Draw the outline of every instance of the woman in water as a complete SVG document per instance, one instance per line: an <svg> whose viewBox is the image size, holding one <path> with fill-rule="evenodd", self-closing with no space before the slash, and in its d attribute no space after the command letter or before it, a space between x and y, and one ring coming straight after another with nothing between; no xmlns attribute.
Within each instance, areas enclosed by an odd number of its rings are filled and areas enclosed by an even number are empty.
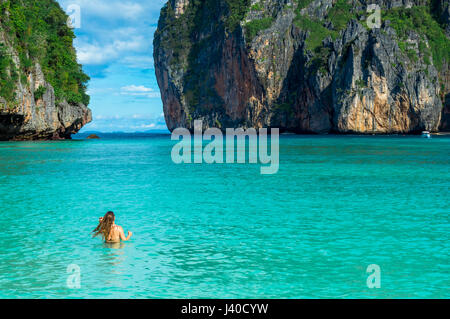
<svg viewBox="0 0 450 319"><path fill-rule="evenodd" d="M132 237L132 232L128 232L128 236L126 238L124 233L123 228L115 224L115 217L114 213L110 211L103 217L99 218L99 224L93 232L94 233L93 237L97 237L97 236L101 235L105 242L110 243L117 243L121 241L127 241Z"/></svg>

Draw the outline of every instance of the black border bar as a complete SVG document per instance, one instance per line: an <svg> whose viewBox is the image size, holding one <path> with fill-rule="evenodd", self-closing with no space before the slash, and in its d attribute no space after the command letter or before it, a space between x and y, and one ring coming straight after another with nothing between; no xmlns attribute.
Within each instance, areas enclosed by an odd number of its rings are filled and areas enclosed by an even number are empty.
<svg viewBox="0 0 450 319"><path fill-rule="evenodd" d="M44 300L0 300L0 305L4 311L9 308L16 313L23 310L27 312L32 311L47 313L60 308L64 310L60 317L65 317L65 313L69 316L79 314L84 316L88 314L115 315L121 315L142 318L175 318L182 319L233 318L295 318L308 317L312 315L344 313L362 316L375 315L386 316L386 307L397 308L403 312L407 311L416 312L416 309L430 306L434 313L438 307L445 307L448 312L449 299L435 300L410 299L406 300L395 299L391 300L294 300L253 299L249 300L236 299L224 300L215 299L157 300L152 299L148 300L104 300Z"/></svg>

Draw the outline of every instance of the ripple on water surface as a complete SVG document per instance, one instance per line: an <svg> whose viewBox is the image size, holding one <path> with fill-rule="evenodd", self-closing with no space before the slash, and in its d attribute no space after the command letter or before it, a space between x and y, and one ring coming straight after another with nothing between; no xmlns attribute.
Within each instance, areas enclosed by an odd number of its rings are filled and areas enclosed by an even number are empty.
<svg viewBox="0 0 450 319"><path fill-rule="evenodd" d="M95 298L178 298L183 297L256 298L356 298L360 297L377 298L449 298L449 226L450 138L444 137L427 140L414 137L282 137L280 143L280 171L272 176L259 175L259 165L176 165L171 162L170 153L173 143L167 135L135 139L104 139L97 141L76 141L21 143L0 143L0 224L4 237L0 250L0 298L90 297ZM117 245L109 245L89 236L99 217L109 210L116 211L118 224L135 233L132 241ZM382 289L368 289L366 268L371 264L380 265L382 273ZM81 270L81 289L67 288L67 266L77 264Z"/></svg>

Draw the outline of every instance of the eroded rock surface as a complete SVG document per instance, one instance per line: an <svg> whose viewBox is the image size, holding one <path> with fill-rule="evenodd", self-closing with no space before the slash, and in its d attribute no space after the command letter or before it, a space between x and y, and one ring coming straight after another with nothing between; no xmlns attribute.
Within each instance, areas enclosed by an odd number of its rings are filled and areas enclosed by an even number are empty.
<svg viewBox="0 0 450 319"><path fill-rule="evenodd" d="M397 16L402 12L415 16L422 15L435 27L443 34L448 30L448 0L442 0L438 5L446 10L428 7L429 1L414 0L392 1L356 1L334 0L297 1L285 0L237 1L230 0L202 1L170 0L162 10L154 42L154 54L156 73L162 96L166 121L170 130L180 127L193 128L193 120L202 119L205 127L278 127L286 131L301 133L352 133L379 134L445 130L450 128L448 99L450 90L449 71L447 57L434 54L435 44L421 28L407 28L400 33ZM383 19L380 28L369 28L366 22L368 15L366 7L371 4L379 4L383 11ZM247 7L244 11L237 3Z"/></svg>
<svg viewBox="0 0 450 319"><path fill-rule="evenodd" d="M76 133L86 124L92 121L92 117L91 110L82 104L72 105L64 101L57 104L53 87L45 81L39 64L35 64L34 71L28 75L28 85L24 86L19 81L17 91L17 105L12 107L0 102L0 140L35 140L58 139L70 139L71 135ZM34 92L39 87L45 87L45 92L41 98L35 99Z"/></svg>
<svg viewBox="0 0 450 319"><path fill-rule="evenodd" d="M0 140L33 140L68 139L85 125L92 120L91 110L82 103L66 101L76 101L75 95L79 95L86 90L85 83L88 78L82 71L76 60L76 55L72 45L73 34L65 24L67 17L56 2L47 2L48 8L45 3L30 2L14 3L20 10L13 10L13 4L4 0L0 10L0 136ZM32 24L24 15L39 9L43 12L51 11L53 15L51 20L48 16L39 16L41 24L46 23L55 28L54 32L58 34L57 40L45 29L33 28ZM59 99L55 93L55 89L48 79L48 73L53 75L53 84L65 83L59 87ZM61 68L51 59L58 59L65 68ZM60 46L63 40L65 45L53 51L47 48ZM42 60L46 61L46 69L38 62ZM30 23L25 32L21 29L26 23ZM75 75L73 69L77 70Z"/></svg>

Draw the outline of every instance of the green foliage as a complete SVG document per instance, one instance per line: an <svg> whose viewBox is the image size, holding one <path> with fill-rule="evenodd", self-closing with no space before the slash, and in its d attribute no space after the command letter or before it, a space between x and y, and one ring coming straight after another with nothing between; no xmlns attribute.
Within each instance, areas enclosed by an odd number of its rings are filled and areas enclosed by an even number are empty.
<svg viewBox="0 0 450 319"><path fill-rule="evenodd" d="M408 49L407 49L406 53L410 61L415 62L413 63L417 63L419 59L417 54L416 50L410 48Z"/></svg>
<svg viewBox="0 0 450 319"><path fill-rule="evenodd" d="M208 1L194 0L190 2L183 15L176 18L174 9L170 1L162 8L160 22L157 30L155 34L155 45L162 44L167 53L171 55L168 62L172 65L184 64L193 45L198 42L198 38L202 30L208 28L205 26L215 23L218 28L218 17L215 15L217 10L216 5L213 1Z"/></svg>
<svg viewBox="0 0 450 319"><path fill-rule="evenodd" d="M441 26L434 18L428 7L413 7L408 9L404 8L399 8L390 10L385 14L384 19L391 21L391 26L396 30L397 34L403 41L406 40L407 35L410 30L414 30L421 35L425 35L431 48L431 53L435 65L438 70L442 68L444 61L450 62L450 41L446 36ZM424 63L431 63L429 60L430 53L426 45L422 44L420 47L421 53L425 54ZM399 45L402 50L407 53L409 57L414 59L414 55L418 56L416 52L409 52L403 43L400 42Z"/></svg>
<svg viewBox="0 0 450 319"><path fill-rule="evenodd" d="M266 17L258 20L254 20L246 24L245 28L246 32L246 39L249 43L260 31L270 28L275 18L271 17Z"/></svg>
<svg viewBox="0 0 450 319"><path fill-rule="evenodd" d="M300 10L306 7L315 0L298 0L296 1L297 3L297 10Z"/></svg>
<svg viewBox="0 0 450 319"><path fill-rule="evenodd" d="M328 29L324 27L322 22L310 18L306 16L301 15L297 15L294 21L295 23L300 29L309 31L309 35L306 41L306 46L308 50L315 51L322 46L322 42L329 36L335 39L337 35L337 32Z"/></svg>
<svg viewBox="0 0 450 319"><path fill-rule="evenodd" d="M3 44L0 44L0 97L4 98L9 105L14 102L16 94L15 91L15 87L14 83L18 78L18 74L15 66L10 55L8 54L7 50Z"/></svg>
<svg viewBox="0 0 450 319"><path fill-rule="evenodd" d="M240 25L240 23L244 18L248 11L250 7L251 1L249 0L226 0L227 5L228 3L229 10L230 12L225 24L226 25L226 29L230 32L234 32L236 28Z"/></svg>
<svg viewBox="0 0 450 319"><path fill-rule="evenodd" d="M345 0L338 0L335 4L330 10L328 14L328 20L332 22L334 27L334 30L339 31L345 29L347 25L352 19L356 18L356 16L353 12L353 8L349 1Z"/></svg>
<svg viewBox="0 0 450 319"><path fill-rule="evenodd" d="M430 57L432 56L432 52L431 51L428 47L424 41L420 41L419 46L419 51L423 56L423 60L426 65L431 65L431 62Z"/></svg>
<svg viewBox="0 0 450 319"><path fill-rule="evenodd" d="M19 54L21 79L23 83L25 74L29 74L36 62L40 64L44 73L46 80L54 87L57 100L61 101L65 99L70 103L82 103L88 105L89 97L86 93L89 78L83 71L81 66L77 62L75 49L73 47L74 32L67 26L68 17L55 0L4 0L0 7L2 20L1 24L14 44L14 48Z"/></svg>
<svg viewBox="0 0 450 319"><path fill-rule="evenodd" d="M278 103L273 105L273 112L279 116L284 116L288 118L293 118L295 114L293 106L294 104L295 103L290 101L286 103Z"/></svg>
<svg viewBox="0 0 450 319"><path fill-rule="evenodd" d="M417 51L413 48L405 41L398 41L398 45L402 53L407 56L410 61L415 63L419 61L419 56Z"/></svg>
<svg viewBox="0 0 450 319"><path fill-rule="evenodd" d="M34 96L34 97L36 101L42 98L44 94L45 94L47 90L46 87L42 86L40 86L36 91L35 89Z"/></svg>
<svg viewBox="0 0 450 319"><path fill-rule="evenodd" d="M351 4L348 0L338 0L329 11L326 20L318 20L302 14L301 10L313 1L307 0L299 0L296 12L297 14L294 22L300 29L309 31L309 36L306 41L306 45L307 49L315 52L322 46L322 42L328 37L331 37L333 40L337 38L339 32L345 28L351 19L357 18L357 14L353 12ZM331 22L333 26L333 29L326 28L324 25Z"/></svg>
<svg viewBox="0 0 450 319"><path fill-rule="evenodd" d="M400 38L399 43L400 50L413 62L419 61L419 53L423 58L425 64L430 65L432 56L435 65L438 69L442 68L444 61L450 62L450 41L445 34L442 25L440 25L433 11L435 1L428 1L426 6L414 6L408 9L403 7L385 11L384 20L390 20L392 26L396 31ZM328 12L326 19L320 20L301 14L301 10L313 1L307 0L298 0L297 14L294 22L300 29L308 31L309 35L306 41L306 48L315 54L313 63L320 66L326 61L325 52L322 42L328 37L336 39L340 31L344 29L352 19L356 19L363 13L355 11L350 1L346 0L338 0ZM430 47L426 46L426 41L421 41L419 45L419 52L408 46L406 41L409 30L414 30L428 41ZM333 28L327 28L323 26L331 22Z"/></svg>
<svg viewBox="0 0 450 319"><path fill-rule="evenodd" d="M402 52L406 53L408 44L407 43L403 41L399 41L398 44L399 47Z"/></svg>
<svg viewBox="0 0 450 319"><path fill-rule="evenodd" d="M355 85L359 88L365 88L367 86L365 81L362 79L358 79L357 81L356 79Z"/></svg>
<svg viewBox="0 0 450 319"><path fill-rule="evenodd" d="M161 9L161 16L157 31L155 33L155 43L161 43L168 53L172 52L172 56L168 58L171 65L178 64L182 57L180 56L190 48L190 30L194 27L193 23L189 23L190 19L184 17L188 17L191 15L192 7L190 4L187 11L184 15L177 19L175 17L175 12L171 5L170 1ZM167 22L164 25L160 22Z"/></svg>
<svg viewBox="0 0 450 319"><path fill-rule="evenodd" d="M331 50L330 48L322 46L320 46L316 48L314 52L314 56L311 63L315 68L316 70L322 74L326 74L328 68L327 64L329 56L330 56Z"/></svg>
<svg viewBox="0 0 450 319"><path fill-rule="evenodd" d="M251 11L261 11L265 8L260 4L262 3L257 3L251 6Z"/></svg>

